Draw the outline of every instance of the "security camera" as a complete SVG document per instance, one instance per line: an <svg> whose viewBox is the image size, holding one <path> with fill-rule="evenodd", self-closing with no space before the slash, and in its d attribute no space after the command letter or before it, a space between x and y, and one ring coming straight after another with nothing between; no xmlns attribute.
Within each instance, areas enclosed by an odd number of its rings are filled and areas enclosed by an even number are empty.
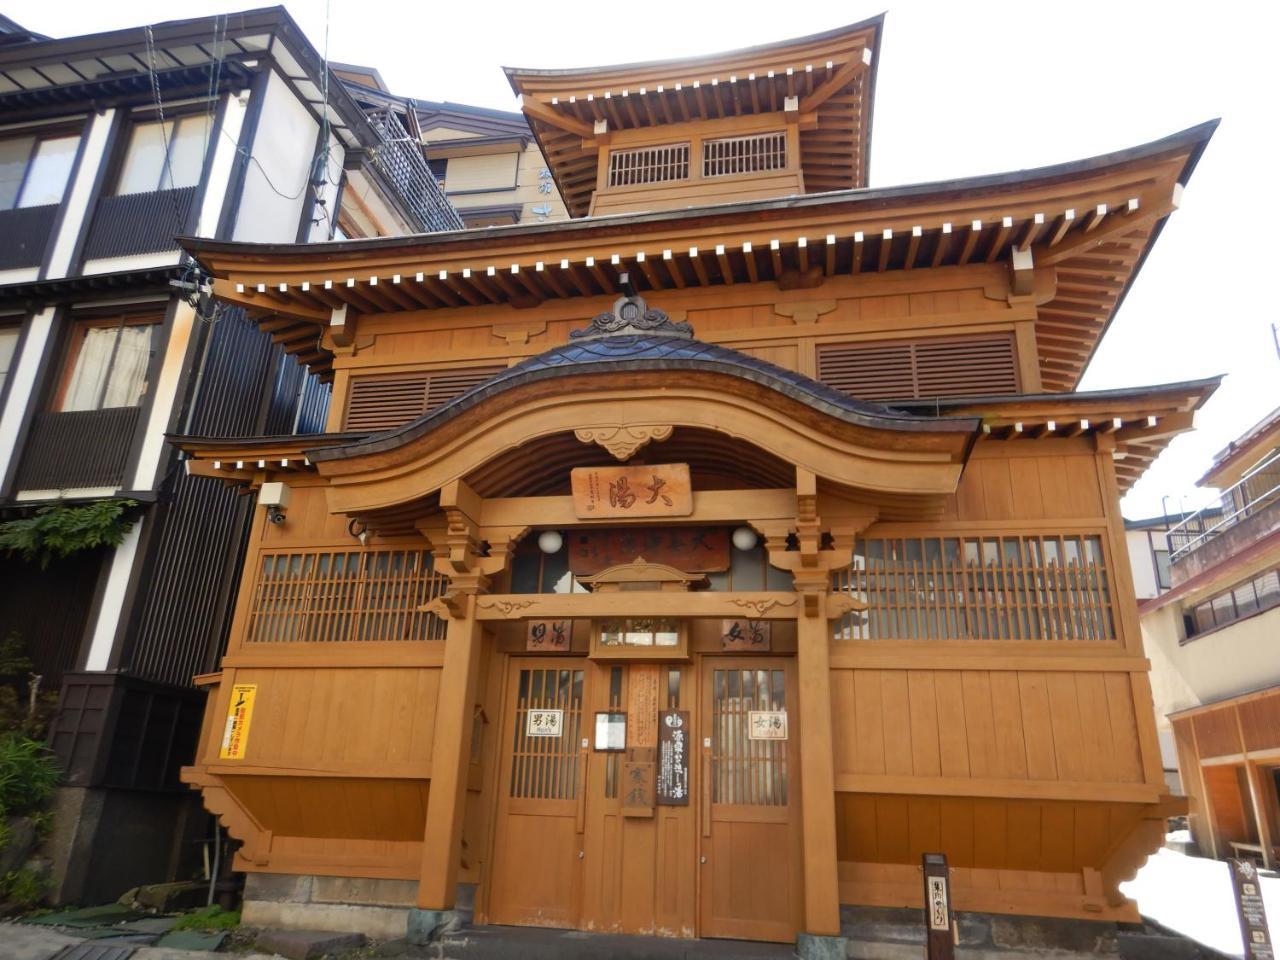
<svg viewBox="0 0 1280 960"><path fill-rule="evenodd" d="M290 500L291 492L289 486L282 482L274 481L263 483L259 491L258 504L267 509L267 519L274 524L280 524L285 522L285 511Z"/></svg>

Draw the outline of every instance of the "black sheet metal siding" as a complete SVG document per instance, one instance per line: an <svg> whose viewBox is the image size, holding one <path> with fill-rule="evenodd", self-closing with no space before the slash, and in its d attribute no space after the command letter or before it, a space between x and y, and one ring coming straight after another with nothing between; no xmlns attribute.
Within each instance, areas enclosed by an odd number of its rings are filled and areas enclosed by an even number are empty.
<svg viewBox="0 0 1280 960"><path fill-rule="evenodd" d="M41 675L40 690L57 692L64 672L75 668L106 551L99 549L79 553L53 562L44 570L36 563L29 563L16 556L0 556L0 640L15 638L21 651L33 663L30 672ZM24 694L28 678L24 675L7 679Z"/></svg>
<svg viewBox="0 0 1280 960"><path fill-rule="evenodd" d="M15 485L17 490L36 490L123 486L140 412L140 407L117 407L82 411L41 411L35 415L16 476Z"/></svg>
<svg viewBox="0 0 1280 960"><path fill-rule="evenodd" d="M105 197L98 204L86 242L83 256L86 260L100 258L159 252L176 249L175 237L184 233L198 188L188 187L178 189Z"/></svg>
<svg viewBox="0 0 1280 960"><path fill-rule="evenodd" d="M0 211L0 270L38 266L42 263L44 254L59 208L57 204Z"/></svg>
<svg viewBox="0 0 1280 960"><path fill-rule="evenodd" d="M254 501L213 480L189 477L177 462L151 522L157 524L148 580L122 666L133 674L185 686L194 675L213 668L224 647ZM284 433L293 428L304 372L239 311L225 311L207 332L196 393L185 430L205 435L250 435L276 428ZM297 382L282 381L281 370L297 371Z"/></svg>

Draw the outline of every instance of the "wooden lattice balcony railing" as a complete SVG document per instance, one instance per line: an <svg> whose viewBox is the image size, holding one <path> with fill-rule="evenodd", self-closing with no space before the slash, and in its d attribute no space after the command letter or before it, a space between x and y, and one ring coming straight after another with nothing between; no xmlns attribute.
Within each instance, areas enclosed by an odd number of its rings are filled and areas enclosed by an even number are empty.
<svg viewBox="0 0 1280 960"><path fill-rule="evenodd" d="M870 538L856 542L853 565L833 576L833 590L848 592L867 603L867 610L848 613L835 628L837 640L915 639L940 640L1105 641L1116 639L1112 592L1101 535L964 536L928 538Z"/></svg>
<svg viewBox="0 0 1280 960"><path fill-rule="evenodd" d="M252 592L245 635L246 643L283 642L396 641L444 640L445 626L439 618L418 609L443 593L447 580L433 570L429 552L411 549L263 553L260 557L257 579Z"/></svg>

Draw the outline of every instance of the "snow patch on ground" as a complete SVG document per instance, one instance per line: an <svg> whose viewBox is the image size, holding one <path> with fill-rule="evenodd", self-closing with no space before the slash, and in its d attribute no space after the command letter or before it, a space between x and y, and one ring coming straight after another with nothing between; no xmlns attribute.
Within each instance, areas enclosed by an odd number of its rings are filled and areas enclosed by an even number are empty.
<svg viewBox="0 0 1280 960"><path fill-rule="evenodd" d="M1146 917L1224 953L1243 956L1243 946L1235 904L1228 864L1217 860L1187 856L1167 848L1163 848L1151 857L1133 880L1120 886L1121 891L1137 902L1140 912ZM1280 942L1280 877L1261 874L1261 884L1272 942Z"/></svg>

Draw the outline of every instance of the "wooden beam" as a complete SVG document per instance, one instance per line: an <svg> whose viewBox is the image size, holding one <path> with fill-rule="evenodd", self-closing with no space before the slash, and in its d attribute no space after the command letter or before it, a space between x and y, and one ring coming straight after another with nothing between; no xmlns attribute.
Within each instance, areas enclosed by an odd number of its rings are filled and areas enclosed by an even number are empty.
<svg viewBox="0 0 1280 960"><path fill-rule="evenodd" d="M585 138L591 138L595 135L593 126L582 121L566 116L549 106L538 101L527 95L521 95L521 108L525 113L561 130Z"/></svg>
<svg viewBox="0 0 1280 960"><path fill-rule="evenodd" d="M858 75L867 66L862 58L858 57L850 60L836 69L832 76L800 101L800 113L811 113L837 93ZM871 52L864 49L864 53Z"/></svg>

